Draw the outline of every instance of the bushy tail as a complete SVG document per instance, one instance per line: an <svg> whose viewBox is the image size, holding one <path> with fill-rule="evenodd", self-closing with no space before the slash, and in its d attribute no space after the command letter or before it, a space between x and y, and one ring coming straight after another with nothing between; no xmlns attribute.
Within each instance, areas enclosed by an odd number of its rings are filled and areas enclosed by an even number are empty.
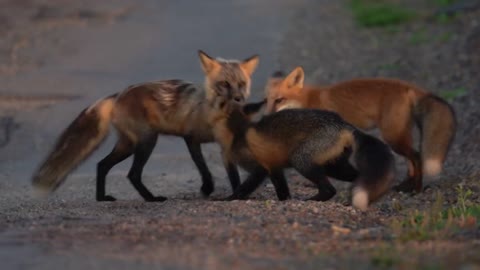
<svg viewBox="0 0 480 270"><path fill-rule="evenodd" d="M79 116L70 124L57 141L52 151L33 175L32 184L40 193L47 194L53 192L64 180L69 173L92 153L108 134L109 127L111 119L111 113L114 106L116 94L101 100L81 112Z"/></svg>
<svg viewBox="0 0 480 270"><path fill-rule="evenodd" d="M454 138L457 124L453 108L444 100L436 96L430 94L425 96L424 96L419 100L414 109L414 117L421 133L421 155L423 167L423 172L427 175L436 175L441 172L446 155Z"/></svg>
<svg viewBox="0 0 480 270"><path fill-rule="evenodd" d="M366 210L369 204L377 200L389 190L394 180L395 172L394 158L390 149L385 143L374 137L356 130L353 132L355 140L354 158L359 175L355 182L352 192L352 205L357 208L362 210Z"/></svg>

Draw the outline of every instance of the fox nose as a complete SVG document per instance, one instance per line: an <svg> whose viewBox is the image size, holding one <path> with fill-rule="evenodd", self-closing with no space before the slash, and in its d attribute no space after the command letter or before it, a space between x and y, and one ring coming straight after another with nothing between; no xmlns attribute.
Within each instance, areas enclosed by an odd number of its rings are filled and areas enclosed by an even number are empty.
<svg viewBox="0 0 480 270"><path fill-rule="evenodd" d="M234 101L239 103L243 102L243 97L239 96L235 96L237 97L234 97Z"/></svg>

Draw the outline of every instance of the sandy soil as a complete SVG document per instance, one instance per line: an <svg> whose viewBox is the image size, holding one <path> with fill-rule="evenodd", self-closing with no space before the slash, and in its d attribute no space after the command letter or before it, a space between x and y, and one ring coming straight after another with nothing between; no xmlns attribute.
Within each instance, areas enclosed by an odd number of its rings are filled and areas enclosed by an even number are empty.
<svg viewBox="0 0 480 270"><path fill-rule="evenodd" d="M442 193L444 207L457 204L458 196L454 188L461 184L474 191L468 202L480 204L479 122L479 67L478 47L480 43L479 10L467 10L445 24L426 17L393 30L365 29L356 26L342 1L279 1L260 3L249 1L218 4L214 1L196 4L184 1L173 4L162 1L103 1L92 6L93 1L41 0L15 1L0 0L0 83L0 260L7 269L93 268L145 269L315 269L426 268L430 269L479 268L480 232L478 224L450 235L426 241L399 241L392 225L393 221L411 215L412 210L429 210ZM201 83L201 74L194 51L202 47L241 58L254 51L262 55L261 68L255 78L254 98L259 98L265 78L275 69L287 70L297 65L304 65L310 82L327 83L356 76L395 76L412 81L434 92L464 88L465 94L452 100L460 122L457 136L442 175L429 181L429 188L421 196L391 193L364 214L348 206L348 186L337 182L339 193L332 201L324 203L303 201L315 192L309 184L293 172L289 172L290 186L294 199L286 202L277 201L271 184L267 183L247 201L223 202L203 198L199 193L199 177L181 140L162 137L144 172L144 183L155 193L169 197L165 203L144 203L125 179L129 163L115 168L109 176L107 190L121 200L113 203L94 202L94 164L111 149L112 138L50 198L46 200L33 199L30 193L29 176L59 133L80 110L98 97L120 90L131 83L174 76ZM221 198L231 193L215 145L209 145L204 151L216 180L217 189L211 198ZM405 1L427 14L433 10L432 6ZM235 32L231 39L212 43L219 36L228 35ZM404 175L404 164L399 160L399 179ZM199 35L179 35L182 31Z"/></svg>

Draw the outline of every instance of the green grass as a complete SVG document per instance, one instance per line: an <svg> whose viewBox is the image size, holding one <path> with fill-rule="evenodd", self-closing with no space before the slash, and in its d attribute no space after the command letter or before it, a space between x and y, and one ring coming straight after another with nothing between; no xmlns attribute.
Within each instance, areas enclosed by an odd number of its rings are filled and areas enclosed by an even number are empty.
<svg viewBox="0 0 480 270"><path fill-rule="evenodd" d="M460 97L464 96L467 94L467 90L464 88L462 87L451 90L445 90L439 93L440 97L448 101L452 101L457 98Z"/></svg>
<svg viewBox="0 0 480 270"><path fill-rule="evenodd" d="M391 227L397 239L402 242L415 241L421 241L433 239L445 239L462 230L476 230L480 229L480 205L473 203L469 198L474 194L470 189L466 189L460 185L456 188L457 194L457 203L445 209L443 207L443 197L439 192L436 199L431 208L427 211L420 211L416 210L402 219L397 219L392 222Z"/></svg>
<svg viewBox="0 0 480 270"><path fill-rule="evenodd" d="M454 20L457 15L458 14L449 15L442 13L441 14L437 14L435 17L436 22L438 23L445 24L450 22ZM459 0L431 0L432 3L440 7L445 7L454 3L458 1Z"/></svg>
<svg viewBox="0 0 480 270"><path fill-rule="evenodd" d="M447 42L451 40L453 36L454 35L450 32L446 32L442 34L438 37L438 40L441 42Z"/></svg>
<svg viewBox="0 0 480 270"><path fill-rule="evenodd" d="M379 269L408 269L431 270L436 270L445 269L440 262L429 261L422 258L424 255L411 250L406 250L400 246L399 246L394 243L385 243L387 244L382 244L376 247L370 251L370 255L369 262L371 266L370 268Z"/></svg>
<svg viewBox="0 0 480 270"><path fill-rule="evenodd" d="M382 269L389 269L396 265L398 265L401 261L401 260L398 255L398 253L393 246L390 245L384 246L381 245L373 251L373 253L370 258L370 262L374 267Z"/></svg>
<svg viewBox="0 0 480 270"><path fill-rule="evenodd" d="M456 15L449 15L442 13L443 14L438 14L435 18L436 22L442 24L450 23L451 22L455 19Z"/></svg>
<svg viewBox="0 0 480 270"><path fill-rule="evenodd" d="M410 43L413 45L418 45L426 42L430 39L428 37L425 29L420 29L420 30L413 32L410 37Z"/></svg>
<svg viewBox="0 0 480 270"><path fill-rule="evenodd" d="M452 4L458 0L432 0L433 3L440 6L446 6Z"/></svg>
<svg viewBox="0 0 480 270"><path fill-rule="evenodd" d="M413 11L403 8L398 5L389 2L385 0L351 0L349 4L351 10L357 23L362 26L367 27L383 27L400 24L407 22L416 16Z"/></svg>

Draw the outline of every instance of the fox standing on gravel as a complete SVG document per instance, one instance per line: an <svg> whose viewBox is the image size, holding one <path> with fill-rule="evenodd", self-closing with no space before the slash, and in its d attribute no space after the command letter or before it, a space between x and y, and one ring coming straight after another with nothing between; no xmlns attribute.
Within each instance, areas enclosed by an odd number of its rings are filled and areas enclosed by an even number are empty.
<svg viewBox="0 0 480 270"><path fill-rule="evenodd" d="M422 192L422 171L429 175L435 175L440 173L446 155L453 140L456 128L456 121L453 108L445 101L435 95L428 93L416 86L400 80L381 78L367 78L350 80L323 87L304 86L304 73L302 67L298 67L284 78L282 72L277 72L268 82L266 87L267 105L267 112L276 112L288 108L312 108L330 110L338 113L343 119L359 128L366 130L376 127L380 129L383 138L393 149L397 153L407 158L408 162L408 177L395 189L408 192L415 191ZM414 122L421 130L421 154L413 148L412 132Z"/></svg>
<svg viewBox="0 0 480 270"><path fill-rule="evenodd" d="M114 197L105 194L105 178L110 169L133 154L134 158L128 177L134 187L146 201L162 201L167 198L160 196L154 196L143 184L141 179L143 168L151 154L159 134L179 136L184 138L191 156L202 177L202 193L207 196L213 192L214 184L201 152L200 144L215 141L207 119L210 109L209 100L218 95L224 95L242 104L250 94L251 76L259 62L258 56L253 56L243 61L215 59L199 50L199 56L205 76L205 90L198 88L192 84L181 80L169 80L144 83L132 86L121 92L99 100L81 113L62 134L53 149L44 162L34 174L32 183L35 187L47 192L52 192L59 186L70 172L94 151L108 134L110 123L114 126L118 133L118 140L112 152L97 164L96 200L101 201L115 201ZM240 184L237 168L234 164L224 161L233 190Z"/></svg>
<svg viewBox="0 0 480 270"><path fill-rule="evenodd" d="M377 200L390 189L394 178L394 159L389 147L378 139L372 136L362 133L351 125L344 122L338 114L331 112L318 110L298 109L286 110L266 116L255 123L250 121L249 117L245 114L246 106L244 108L234 100L229 100L219 95L213 105L216 110L211 110L210 122L214 129L214 136L221 146L226 159L238 164L251 174L234 192L228 199L245 199L269 176L274 186L279 200L285 200L290 198L289 188L283 173L284 168L292 167L318 187L318 194L311 198L312 200L325 201L336 195L336 191L325 175L329 175L344 181L353 182L352 197L352 205L362 210L366 209L369 204ZM352 158L355 167L349 162Z"/></svg>

